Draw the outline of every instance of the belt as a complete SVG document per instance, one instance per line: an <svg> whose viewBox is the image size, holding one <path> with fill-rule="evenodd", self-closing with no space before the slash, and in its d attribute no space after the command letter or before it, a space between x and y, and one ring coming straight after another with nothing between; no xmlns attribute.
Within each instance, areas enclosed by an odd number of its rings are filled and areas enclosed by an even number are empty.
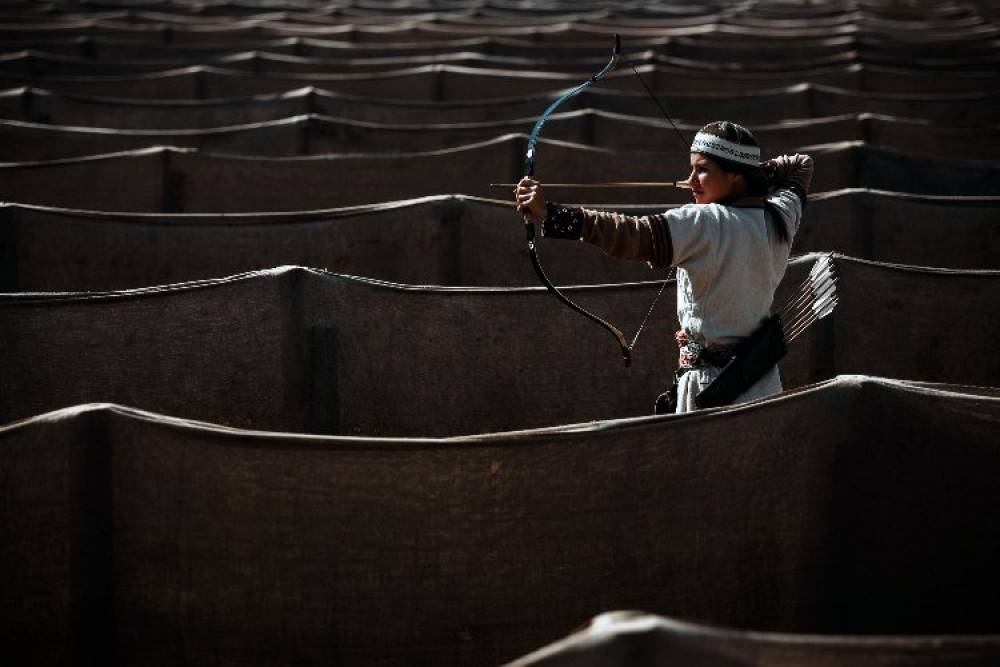
<svg viewBox="0 0 1000 667"><path fill-rule="evenodd" d="M678 370L678 378L688 371L698 367L709 365L719 368L724 367L734 357L736 346L727 346L721 345L705 346L689 339L688 335L682 330L675 332L675 340L679 347Z"/></svg>

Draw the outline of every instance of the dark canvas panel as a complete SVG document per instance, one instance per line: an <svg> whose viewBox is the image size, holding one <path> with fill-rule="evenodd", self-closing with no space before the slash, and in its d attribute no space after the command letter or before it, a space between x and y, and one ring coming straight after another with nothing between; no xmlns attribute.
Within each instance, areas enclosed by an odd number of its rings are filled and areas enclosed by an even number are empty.
<svg viewBox="0 0 1000 667"><path fill-rule="evenodd" d="M523 172L524 135L506 135L487 142L438 151L404 154L336 154L297 158L257 158L189 149L154 149L56 162L0 163L0 199L19 203L112 211L220 213L294 211L378 203L391 191L399 199L457 193L485 197L498 195L490 183L513 183ZM904 153L854 142L801 147L819 163L811 188L816 192L858 187L936 195L995 195L1000 168L994 161L939 158ZM629 182L670 181L687 177L689 154L677 146L671 151L619 151L543 139L537 147L536 176L550 183L592 183L612 180ZM689 203L688 190L648 188L618 189L607 197L641 204ZM117 183L119 187L95 203L94 192L88 183L94 164L105 170L102 184ZM136 162L155 164L158 159L163 169L161 177L132 182ZM165 203L155 206L140 190L161 185ZM591 196L591 191L567 189L557 195L569 202ZM60 188L51 185L59 178Z"/></svg>
<svg viewBox="0 0 1000 667"><path fill-rule="evenodd" d="M1000 239L1000 197L953 197L866 190L844 190L812 195L807 211L793 245L793 253L834 250L853 257L891 263L961 269L1000 269L1000 253L996 244Z"/></svg>
<svg viewBox="0 0 1000 667"><path fill-rule="evenodd" d="M862 141L876 148L883 148L935 157L992 160L1000 149L1000 127L974 126L966 127L941 125L921 119L864 114L854 114L808 119L794 119L786 110L776 111L774 119L744 120L766 155L796 152L805 146L846 141ZM631 116L592 109L566 118L555 118L546 122L546 136L619 150L675 150L681 144L665 118ZM676 124L690 140L702 124L682 121ZM565 134L564 126L576 130Z"/></svg>
<svg viewBox="0 0 1000 667"><path fill-rule="evenodd" d="M428 64L443 64L492 70L516 68L571 73L582 76L597 70L608 60L607 47L594 40L589 48L555 48L524 47L497 54L486 41L465 40L473 48L461 50L455 46L408 48L385 44L381 54L377 48L344 49L345 42L322 42L340 47L328 55L305 55L295 52L288 38L254 43L237 43L222 51L174 46L173 51L165 50L162 45L152 45L151 52L125 58L93 57L85 54L65 53L66 48L56 41L51 49L45 44L5 43L0 61L0 72L29 76L102 75L160 71L194 65L210 65L229 69L271 74L290 73L375 73ZM628 42L624 46L630 65L644 64L709 72L738 70L742 72L766 73L803 71L852 65L870 65L884 76L887 68L904 76L918 70L922 72L937 71L944 75L989 76L991 64L995 64L997 57L986 51L956 47L947 56L917 57L844 48L845 38L832 38L838 43L822 52L807 44L782 44L752 43L741 53L727 47L725 58L703 58L672 55L672 42L662 40L654 52L647 43ZM273 42L278 46L273 52L268 46ZM91 45L90 51L97 51L101 46Z"/></svg>
<svg viewBox="0 0 1000 667"><path fill-rule="evenodd" d="M487 39L452 40L426 44L400 43L380 45L365 44L347 39L325 39L314 37L271 37L253 41L241 41L235 48L265 53L329 59L402 57L461 52L480 51ZM133 40L98 37L93 40L95 57L103 61L111 61L134 58L149 59L181 58L191 60L228 54L234 52L234 44L225 42L203 42L195 44L177 44L163 45Z"/></svg>
<svg viewBox="0 0 1000 667"><path fill-rule="evenodd" d="M19 120L26 120L26 108L25 99L27 95L26 90L28 89L23 88L12 88L0 91L0 118Z"/></svg>
<svg viewBox="0 0 1000 667"><path fill-rule="evenodd" d="M307 121L299 116L281 120L238 126L220 127L204 130L129 130L110 128L70 127L0 120L0 162L22 162L65 159L98 154L132 151L157 146L192 147L251 155L266 155L276 157L302 155L310 152Z"/></svg>
<svg viewBox="0 0 1000 667"><path fill-rule="evenodd" d="M88 0L12 1L0 7L0 152L0 643L6 664L489 665L525 657L517 665L755 665L761 667L976 667L1000 663L997 500L998 318L998 12L995 2L718 3L482 0ZM787 393L749 405L661 418L648 416L674 371L675 286L668 283L626 370L613 338L536 286L507 186L521 174L526 133L545 106L606 63L614 32L622 34L626 58L614 74L562 106L543 134L536 172L546 183L683 179L688 158L628 65L635 63L687 135L711 119L729 118L755 129L766 153L805 151L818 158L812 198L793 252L837 250L839 307L794 344L780 366ZM540 241L543 266L572 297L633 335L660 287L648 267L605 259L594 247ZM628 212L656 211L691 200L687 190L549 190L556 201L629 202ZM781 305L817 257L794 258L775 298ZM649 616L606 616L612 610L644 610Z"/></svg>
<svg viewBox="0 0 1000 667"><path fill-rule="evenodd" d="M997 90L999 81L995 64L983 63L978 70L969 72L960 70L945 72L922 71L904 66L864 65L861 77L860 90L868 90L881 91L885 93L920 94L922 90L930 90L940 93L971 93L987 90Z"/></svg>
<svg viewBox="0 0 1000 667"><path fill-rule="evenodd" d="M786 40L777 40L770 36L706 30L702 27L685 35L630 37L624 44L632 54L652 53L653 57L687 59L694 62L727 63L737 62L760 66L773 65L787 54L798 60L851 56L863 62L896 63L909 67L939 64L941 60L968 60L974 69L984 63L973 58L978 55L992 56L995 43L987 34L977 39L966 30L964 34L945 37L938 35L919 44L919 56L914 54L913 44L870 34L824 35ZM434 42L398 42L366 43L308 38L302 40L298 52L309 57L341 59L347 56L376 58L460 51L495 54L499 56L530 57L541 62L553 63L597 58L607 55L607 46L600 40L616 31L610 26L602 35L575 41L540 41L536 39L504 36L475 37ZM190 47L174 44L168 52L163 46L132 44L132 50L124 53L141 57L162 56L190 51ZM107 38L95 38L96 47L103 55L109 48ZM850 22L849 16L842 15L834 19L841 24ZM275 47L261 43L259 50L275 51ZM223 45L210 47L216 51L233 50ZM515 16L512 20L524 24L524 16ZM126 40L117 40L116 45L125 48ZM676 24L677 18L669 17L668 22ZM490 9L478 9L481 15ZM618 19L619 27L627 19Z"/></svg>
<svg viewBox="0 0 1000 667"><path fill-rule="evenodd" d="M254 73L210 65L132 74L24 76L13 73L0 73L0 87L17 87L29 84L60 91L122 97L144 96L167 99L239 96L284 92L296 87L317 86L337 92L386 99L410 99L422 101L456 101L513 96L546 92L575 85L582 80L579 73L457 67L450 65L427 65L376 73ZM663 65L643 65L640 70L653 90L697 92L718 91L720 86L732 91L749 91L808 83L865 91L872 90L887 93L977 93L997 89L998 75L986 73L929 73L861 65L833 66L786 72L758 72L720 69L699 71L686 67ZM600 84L605 88L635 90L634 72L619 70L608 75Z"/></svg>
<svg viewBox="0 0 1000 667"><path fill-rule="evenodd" d="M192 212L223 212L282 211L377 203L385 198L386 191L405 198L460 192L481 196L495 196L498 190L488 187L491 182L513 182L522 175L525 135L506 135L483 143L425 153L403 154L345 154L286 160L233 158L229 156L196 152L172 154L171 168L183 184L183 191L178 193L176 210ZM602 149L545 140L538 147L537 173L554 182L599 182L614 174L615 180L636 181L683 178L686 174L687 154L679 155L674 161L660 154L616 153ZM632 196L639 201L678 203L688 200L689 194L681 189L647 189L633 191ZM678 164L678 171L667 171L664 164Z"/></svg>
<svg viewBox="0 0 1000 667"><path fill-rule="evenodd" d="M113 75L71 75L44 77L22 76L11 74L0 74L0 86L6 87L36 86L68 93L79 93L102 96L162 99L187 99L203 97L202 75L198 67L187 67L150 73Z"/></svg>
<svg viewBox="0 0 1000 667"><path fill-rule="evenodd" d="M465 102L422 102L414 100L381 100L341 94L323 89L290 88L275 95L195 100L177 100L113 97L63 92L37 87L26 90L22 87L3 91L3 118L56 124L117 127L129 129L158 128L200 128L244 122L272 120L296 113L308 112L369 122L400 123L448 123L508 120L537 116L558 95L558 91L502 98L494 95ZM788 117L809 117L808 90L803 85L776 89L727 94L670 92L671 110L678 118L702 118L706 107L723 116L739 115L746 119L774 119L777 107ZM612 112L650 116L660 114L636 78L634 90L589 89L564 103L559 110L583 109L589 106Z"/></svg>
<svg viewBox="0 0 1000 667"><path fill-rule="evenodd" d="M855 373L878 366L880 374L901 379L941 378L940 373L948 374L950 381L993 386L1000 375L1000 358L996 355L975 353L970 347L966 352L979 368L963 380L952 374L956 367L952 359L954 339L941 330L947 328L955 331L954 337L962 339L961 346L974 341L984 349L989 349L988 340L996 336L996 317L992 314L994 296L987 284L998 276L997 272L965 272L949 270L897 267L886 273L886 267L871 263L854 263L837 288L843 303L858 304L848 311L834 315L831 319L834 332L833 355L838 373ZM818 332L813 344L819 344L824 332ZM861 307L868 313L861 317Z"/></svg>
<svg viewBox="0 0 1000 667"><path fill-rule="evenodd" d="M961 60L974 68L984 62L974 60L976 56L988 58L995 57L991 41L964 38L945 40L939 38L932 43L920 43L919 53L915 53L912 45L891 40L882 40L863 35L830 36L784 42L746 37L723 36L707 33L672 38L656 50L675 57L726 63L733 62L780 62L788 53L800 59L813 58L827 58L849 54L861 61L923 68L949 65Z"/></svg>
<svg viewBox="0 0 1000 667"><path fill-rule="evenodd" d="M631 639L675 662L687 656L719 656L735 664L853 664L984 665L1000 656L993 603L1000 590L995 564L998 550L995 434L1000 403L994 391L946 386L925 386L866 377L844 377L777 400L711 414L588 424L544 431L447 440L318 438L233 430L112 406L83 406L0 428L0 466L6 479L0 564L7 575L0 606L11 644L57 661L154 663L325 664L499 664L560 638L602 610L636 609L744 631L710 643L688 635ZM956 637L937 642L921 636L954 634L992 634L990 638ZM750 630L797 634L774 637L743 634ZM898 636L866 644L860 634Z"/></svg>
<svg viewBox="0 0 1000 667"><path fill-rule="evenodd" d="M348 57L330 58L256 51L249 45L237 44L225 53L180 52L175 56L141 57L109 60L62 54L41 49L21 50L6 48L0 56L0 71L10 74L42 77L51 76L121 74L158 71L201 64L236 70L272 74L293 73L376 73L421 65L437 64L494 70L516 68L565 72L585 76L600 68L607 60L608 54L580 55L561 53L562 57L548 58L527 51L516 55L500 55L469 51L439 52L428 49L424 53L375 57L354 53ZM857 53L843 52L827 56L800 56L789 48L779 67L774 62L764 59L744 61L740 66L749 71L800 70L857 63ZM647 50L630 54L629 64L653 64L714 70L720 67L718 63L680 59ZM956 59L955 67L963 66L966 72L983 68L986 64L979 58Z"/></svg>
<svg viewBox="0 0 1000 667"><path fill-rule="evenodd" d="M88 205L108 210L156 211L171 206L167 196L170 192L165 169L166 153L158 149L146 149L119 154L115 153L60 161L13 163L0 163L0 201L24 200L56 206L73 208Z"/></svg>
<svg viewBox="0 0 1000 667"><path fill-rule="evenodd" d="M625 369L612 336L558 305L543 289L493 290L416 288L372 282L293 269L240 276L229 279L110 295L11 295L4 297L0 423L80 402L83 395L221 423L298 432L416 435L465 433L558 424L570 413L585 421L599 415L647 414L672 365L663 323L673 307L669 289L635 353L634 369ZM656 284L575 290L577 297L628 329L636 329L660 285ZM536 392L556 392L543 409L535 407ZM465 406L453 411L429 410L427 405L449 403ZM386 388L392 386L393 401L385 401Z"/></svg>
<svg viewBox="0 0 1000 667"><path fill-rule="evenodd" d="M751 664L767 667L794 667L805 665L827 667L848 667L858 665L965 667L987 667L995 662L999 643L996 636L928 635L906 637L894 636L833 636L751 632L695 623L639 612L608 612L596 617L585 627L571 635L510 663L508 667L578 667L590 665L644 667L675 663L695 667L734 667Z"/></svg>
<svg viewBox="0 0 1000 667"><path fill-rule="evenodd" d="M108 61L102 61L84 56L76 56L53 53L41 48L35 48L30 50L12 51L5 49L6 53L0 54L0 73L42 79L47 76L80 76L132 74L167 70L186 67L199 64L216 64L235 69L253 69L253 56L249 54L241 54L234 50L225 55L205 56L193 60L185 57L148 59L131 58Z"/></svg>
<svg viewBox="0 0 1000 667"><path fill-rule="evenodd" d="M324 211L279 214L197 215L127 215L44 209L12 205L0 208L0 292L126 289L222 276L283 265L300 265L408 284L465 286L535 286L538 280L527 259L520 218L506 202L446 196ZM860 190L814 194L793 245L793 253L833 251L849 256L886 262L960 269L1000 269L1000 198L942 198ZM542 241L538 248L551 279L558 284L600 284L650 280L659 275L642 263L610 259L595 248L581 244ZM610 210L650 212L638 207L609 205Z"/></svg>
<svg viewBox="0 0 1000 667"><path fill-rule="evenodd" d="M854 148L858 173L867 175L863 178L866 187L888 190L912 192L934 195L997 195L997 184L1000 177L1000 162L994 159L986 160L951 159L939 161L932 156L909 154L899 151L859 145Z"/></svg>
<svg viewBox="0 0 1000 667"><path fill-rule="evenodd" d="M235 97L282 92L292 88L311 86L324 88L341 94L385 99L423 101L447 101L453 99L475 99L468 96L452 96L444 97L440 94L442 73L438 69L451 67L447 65L424 65L399 68L391 71L350 73L304 72L293 72L257 73L211 67L203 69L204 97ZM530 93L548 89L543 86L537 85L524 91Z"/></svg>
<svg viewBox="0 0 1000 667"><path fill-rule="evenodd" d="M842 88L838 89L814 84L810 89L811 112L816 116L836 115L844 113L864 112L922 119L948 125L963 126L972 126L995 123L996 111L1000 98L996 88L991 88L961 93L942 93L926 95L919 92L893 93L882 91L853 91Z"/></svg>
<svg viewBox="0 0 1000 667"><path fill-rule="evenodd" d="M58 125L101 127L113 127L123 129L194 129L268 121L312 112L311 92L305 89L293 90L275 95L232 99L190 100L164 100L153 98L119 98L82 94L61 93L39 88L20 89L18 101L8 100L6 92L0 98L0 110L5 109L3 118Z"/></svg>
<svg viewBox="0 0 1000 667"><path fill-rule="evenodd" d="M536 117L559 93L553 90L510 97L489 96L462 102L422 102L415 100L384 100L290 86L277 94L245 97L174 100L150 98L103 97L92 93L68 93L35 87L7 89L0 97L2 118L54 124L136 129L202 128L270 120L307 112L374 123L473 123ZM765 124L787 119L823 118L836 115L869 113L934 122L934 130L995 125L998 93L987 91L958 94L899 94L862 93L833 87L798 84L790 86L741 92L658 90L655 95L667 104L673 118L700 126L707 117L736 118L747 124ZM658 118L663 118L636 78L632 86L615 89L590 87L560 106L559 112L592 108L603 112Z"/></svg>
<svg viewBox="0 0 1000 667"><path fill-rule="evenodd" d="M190 45L162 44L148 41L129 39L125 37L95 36L89 42L87 56L100 62L116 62L135 59L172 59L184 61L195 61L205 58L224 56L234 51L233 45L228 43L202 43ZM299 51L295 38L266 38L264 39L241 41L238 48L243 50L292 55ZM34 48L50 50L48 43L40 43Z"/></svg>
<svg viewBox="0 0 1000 667"><path fill-rule="evenodd" d="M231 152L251 156L286 157L332 153L413 152L436 150L487 141L506 134L526 131L534 125L535 116L506 121L390 124L314 115L298 115L259 123L198 129L131 129L108 127L82 127L0 120L0 161L11 162L59 159L162 145ZM939 157L990 159L1000 150L1000 128L974 127L937 127L926 121L864 115L847 115L822 119L787 121L753 126L754 136L769 155L795 152L803 146L851 140L864 141L875 146ZM546 122L546 137L617 150L677 150L679 138L666 119L623 115L590 109L560 113ZM702 125L676 124L688 142Z"/></svg>
<svg viewBox="0 0 1000 667"><path fill-rule="evenodd" d="M592 419L649 414L653 399L667 387L676 363L674 289L666 288L635 349L632 368L624 368L617 344L607 332L563 306L542 288L440 288L405 286L289 268L211 281L110 294L4 294L0 389L0 423L83 402L114 401L185 417L278 430L369 435L434 436L536 427ZM840 303L835 313L795 342L781 366L785 386L790 389L845 373L876 373L897 378L990 385L1000 372L1000 360L979 353L995 338L997 271L954 271L897 267L837 257ZM661 284L650 283L569 289L571 296L633 337ZM801 281L815 258L805 257L793 262L774 300L780 306ZM449 405L448 410L428 410L429 405Z"/></svg>

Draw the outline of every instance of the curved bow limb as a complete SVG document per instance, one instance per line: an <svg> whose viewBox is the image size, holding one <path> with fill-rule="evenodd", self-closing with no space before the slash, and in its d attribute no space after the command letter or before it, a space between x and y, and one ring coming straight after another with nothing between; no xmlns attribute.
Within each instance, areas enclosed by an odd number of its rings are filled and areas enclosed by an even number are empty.
<svg viewBox="0 0 1000 667"><path fill-rule="evenodd" d="M536 273L543 285L565 305L598 324L610 333L620 345L625 366L630 366L631 358L631 347L622 332L612 324L588 311L568 298L553 285L542 268L535 245L535 227L529 216L524 214L524 219L529 255ZM535 123L529 136L525 157L524 176L533 176L536 152L535 148L543 125L552 112L567 99L578 93L591 84L600 80L617 66L621 56L621 44L619 35L615 33L615 43L611 58L601 70L585 81L567 91L549 105Z"/></svg>
<svg viewBox="0 0 1000 667"><path fill-rule="evenodd" d="M629 368L631 361L631 347L623 334L617 327L573 302L554 286L543 270L535 246L535 227L526 214L524 218L528 245L529 255L536 273L545 287L555 295L560 301L573 310L596 322L612 334L620 346L625 366Z"/></svg>

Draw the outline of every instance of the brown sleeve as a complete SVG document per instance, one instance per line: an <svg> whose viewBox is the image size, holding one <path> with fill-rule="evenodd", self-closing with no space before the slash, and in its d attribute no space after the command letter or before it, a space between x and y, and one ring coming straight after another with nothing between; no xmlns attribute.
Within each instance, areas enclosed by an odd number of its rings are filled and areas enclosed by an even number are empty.
<svg viewBox="0 0 1000 667"><path fill-rule="evenodd" d="M648 262L654 268L663 268L669 266L672 258L672 248L668 223L664 215L640 216L631 216L618 213L581 209L583 213L583 226L580 239L602 249L606 254L618 258Z"/></svg>

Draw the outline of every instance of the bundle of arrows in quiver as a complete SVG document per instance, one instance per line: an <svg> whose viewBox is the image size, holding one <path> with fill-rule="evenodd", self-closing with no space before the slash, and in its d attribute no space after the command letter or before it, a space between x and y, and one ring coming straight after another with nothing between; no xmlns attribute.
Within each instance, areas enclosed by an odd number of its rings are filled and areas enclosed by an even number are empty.
<svg viewBox="0 0 1000 667"><path fill-rule="evenodd" d="M831 254L827 254L820 257L814 264L806 278L788 300L779 313L785 333L785 342L790 343L817 321L832 313L838 302L836 290L837 277Z"/></svg>

